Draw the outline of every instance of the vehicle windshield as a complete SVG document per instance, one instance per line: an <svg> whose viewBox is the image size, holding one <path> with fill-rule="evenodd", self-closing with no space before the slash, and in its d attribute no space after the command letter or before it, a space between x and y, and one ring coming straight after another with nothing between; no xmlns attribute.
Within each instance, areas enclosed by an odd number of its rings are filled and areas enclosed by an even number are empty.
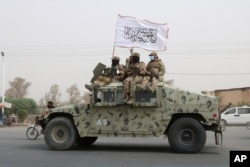
<svg viewBox="0 0 250 167"><path fill-rule="evenodd" d="M227 115L228 114L235 114L236 110L237 109L233 108L224 113Z"/></svg>

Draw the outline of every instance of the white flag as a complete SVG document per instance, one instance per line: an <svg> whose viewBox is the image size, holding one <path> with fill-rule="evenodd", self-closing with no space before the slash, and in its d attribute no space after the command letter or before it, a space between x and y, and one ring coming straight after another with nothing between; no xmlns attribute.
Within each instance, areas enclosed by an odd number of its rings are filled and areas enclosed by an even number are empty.
<svg viewBox="0 0 250 167"><path fill-rule="evenodd" d="M0 103L0 108L4 107L7 108L11 108L12 107L12 103L4 102L5 103Z"/></svg>
<svg viewBox="0 0 250 167"><path fill-rule="evenodd" d="M131 48L136 47L141 48L152 51L159 51L166 50L166 41L168 34L168 28L166 23L164 24L150 23L152 22L142 20L138 20L134 18L130 17L121 16L119 15L118 17L117 24L115 42L115 46L120 47L127 47Z"/></svg>
<svg viewBox="0 0 250 167"><path fill-rule="evenodd" d="M7 108L11 108L12 107L12 103L4 102L4 107Z"/></svg>

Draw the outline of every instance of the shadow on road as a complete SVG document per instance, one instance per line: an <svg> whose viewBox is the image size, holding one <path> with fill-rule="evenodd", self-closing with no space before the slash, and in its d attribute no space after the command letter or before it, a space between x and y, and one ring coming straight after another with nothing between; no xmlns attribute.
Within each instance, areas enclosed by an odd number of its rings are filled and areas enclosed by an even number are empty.
<svg viewBox="0 0 250 167"><path fill-rule="evenodd" d="M129 144L123 144L119 145L115 144L102 144L98 143L91 146L80 146L76 145L70 150L79 151L104 151L121 152L151 152L172 153L172 151L170 147L166 145L167 146L151 145L147 145Z"/></svg>

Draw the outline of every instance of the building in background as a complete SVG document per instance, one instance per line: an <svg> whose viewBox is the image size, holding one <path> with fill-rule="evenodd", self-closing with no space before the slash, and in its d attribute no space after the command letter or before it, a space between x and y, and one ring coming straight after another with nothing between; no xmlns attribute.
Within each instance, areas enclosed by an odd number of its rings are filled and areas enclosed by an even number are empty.
<svg viewBox="0 0 250 167"><path fill-rule="evenodd" d="M224 107L230 103L232 103L233 106L250 106L250 87L241 87L243 88L238 88L222 89L211 91L203 91L203 93L212 95L220 98L220 109L224 108Z"/></svg>

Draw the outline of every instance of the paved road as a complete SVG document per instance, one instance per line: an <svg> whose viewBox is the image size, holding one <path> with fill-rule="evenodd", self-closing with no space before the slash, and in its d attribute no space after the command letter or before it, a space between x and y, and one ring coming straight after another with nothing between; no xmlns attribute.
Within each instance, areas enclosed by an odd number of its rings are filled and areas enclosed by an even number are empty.
<svg viewBox="0 0 250 167"><path fill-rule="evenodd" d="M121 167L125 166L148 167L164 167L168 166L175 167L194 167L198 166L209 167L213 166L220 167L218 166L229 167L229 150L250 150L250 130L248 130L244 127L228 127L224 133L224 143L222 149L214 144L214 135L212 132L208 132L206 145L200 153L196 154L177 154L172 152L170 148L167 140L162 137L156 138L99 138L93 146L80 148L76 147L68 151L51 151L46 145L42 135L36 141L28 140L25 135L25 127L7 127L3 128L0 128L0 167L52 167L85 167Z"/></svg>

